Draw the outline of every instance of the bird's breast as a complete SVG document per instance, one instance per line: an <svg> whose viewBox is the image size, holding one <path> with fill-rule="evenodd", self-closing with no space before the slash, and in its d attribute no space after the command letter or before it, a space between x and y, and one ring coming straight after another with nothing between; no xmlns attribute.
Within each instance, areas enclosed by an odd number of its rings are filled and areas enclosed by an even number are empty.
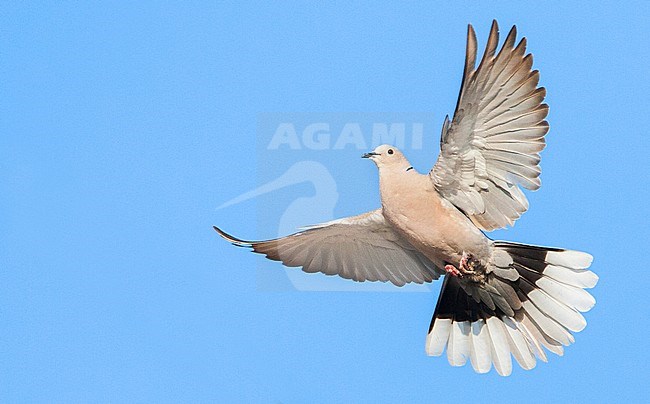
<svg viewBox="0 0 650 404"><path fill-rule="evenodd" d="M418 250L435 262L443 261L457 264L464 251L480 259L489 257L490 251L488 238L463 214L453 205L440 196L427 177L426 182L420 181L405 181L393 183L381 184L381 194L383 211L387 221Z"/></svg>

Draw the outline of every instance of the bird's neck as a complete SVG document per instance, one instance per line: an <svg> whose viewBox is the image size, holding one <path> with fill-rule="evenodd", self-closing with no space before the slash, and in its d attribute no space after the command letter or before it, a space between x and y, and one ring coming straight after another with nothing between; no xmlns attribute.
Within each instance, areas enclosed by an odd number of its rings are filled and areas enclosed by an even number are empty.
<svg viewBox="0 0 650 404"><path fill-rule="evenodd" d="M426 176L421 174L407 164L405 167L384 167L380 168L379 173L380 193L382 201L382 205L389 207L393 205L395 201L403 199L403 196L414 192L414 190L422 190L427 188L431 183Z"/></svg>

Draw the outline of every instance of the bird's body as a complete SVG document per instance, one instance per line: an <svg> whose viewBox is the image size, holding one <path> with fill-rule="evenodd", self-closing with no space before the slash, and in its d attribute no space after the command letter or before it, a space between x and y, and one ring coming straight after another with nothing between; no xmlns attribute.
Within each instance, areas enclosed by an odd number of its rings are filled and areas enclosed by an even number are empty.
<svg viewBox="0 0 650 404"><path fill-rule="evenodd" d="M378 166L381 209L312 226L290 236L258 242L240 240L215 227L221 236L237 246L249 247L269 258L311 273L320 272L358 281L383 281L398 285L429 282L446 275L426 340L426 354L437 356L446 351L450 364L461 367L469 359L476 372L485 373L493 366L501 376L512 372L511 355L524 370L536 366L536 358L547 362L546 350L562 356L564 347L574 342L573 334L587 325L582 313L592 308L596 301L585 289L596 286L599 277L587 269L592 263L591 255L577 251L491 240L483 232L512 225L529 207L522 189L535 190L540 187L540 152L545 146L548 106L544 104L545 88L538 87L539 73L532 69L532 56L526 53L525 38L515 45L516 29L512 27L498 53L498 27L495 20L480 64L475 68L477 44L473 28L469 25L463 81L453 119L444 121L438 160L427 175L417 173L399 149L384 144L363 156L372 160Z"/></svg>
<svg viewBox="0 0 650 404"><path fill-rule="evenodd" d="M382 213L389 224L421 253L442 269L447 263L459 263L464 251L480 262L486 262L490 259L491 249L490 240L472 223L470 219L449 202L440 196L427 175L423 175L412 169L408 170L401 164L397 166L379 166L379 178Z"/></svg>

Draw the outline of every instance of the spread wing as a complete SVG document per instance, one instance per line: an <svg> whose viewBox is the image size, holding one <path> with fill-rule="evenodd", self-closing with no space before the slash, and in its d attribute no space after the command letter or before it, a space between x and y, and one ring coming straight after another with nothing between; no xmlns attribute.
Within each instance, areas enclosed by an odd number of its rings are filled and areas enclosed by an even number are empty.
<svg viewBox="0 0 650 404"><path fill-rule="evenodd" d="M549 107L542 103L546 93L543 87L538 88L539 72L531 70L532 54L526 54L526 39L524 38L515 46L516 26L511 29L500 51L495 55L499 39L497 22L493 21L485 52L479 66L475 69L477 43L473 27L469 25L463 80L453 120L446 119L442 128L440 156L429 175L439 193L470 217L477 226L487 231L512 225L528 208L528 201L519 187L535 190L540 187L539 153L545 146L544 137L549 127L545 120Z"/></svg>
<svg viewBox="0 0 650 404"><path fill-rule="evenodd" d="M255 253L265 254L267 258L282 262L285 266L298 267L309 273L321 272L330 275L336 275L357 281L389 281L398 286L413 282L417 283L430 282L439 277L442 271L393 230L385 220L382 213L380 209L360 215L341 219L309 227L292 235L272 240L255 242L241 240L229 235L218 228L213 227L220 235L234 245L252 248Z"/></svg>

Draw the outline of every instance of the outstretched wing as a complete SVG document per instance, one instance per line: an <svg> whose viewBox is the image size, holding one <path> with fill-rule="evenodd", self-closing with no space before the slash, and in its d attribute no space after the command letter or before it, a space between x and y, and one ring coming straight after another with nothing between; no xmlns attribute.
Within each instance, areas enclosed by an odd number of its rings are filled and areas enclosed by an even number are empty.
<svg viewBox="0 0 650 404"><path fill-rule="evenodd" d="M525 37L515 47L516 27L512 27L500 51L495 55L499 39L497 22L493 21L485 52L479 66L475 69L477 43L473 28L469 24L465 66L461 89L452 122L446 119L442 130L440 155L429 175L439 193L470 217L477 226L487 231L512 225L528 208L528 202L519 186L533 191L540 187L539 153L545 146L544 137L549 127L545 119L548 113L548 106L542 103L546 93L543 87L538 88L539 72L531 70L532 54L527 54Z"/></svg>
<svg viewBox="0 0 650 404"><path fill-rule="evenodd" d="M302 231L286 237L272 240L255 242L241 240L229 235L218 228L213 227L220 235L234 245L252 248L255 253L265 254L267 258L278 261L289 267L301 267L306 272L320 272L330 275L336 275L357 281L389 281L398 286L413 282L417 283L430 282L440 276L443 272L392 229L385 220L382 211L378 209L361 215L340 219L310 227Z"/></svg>

